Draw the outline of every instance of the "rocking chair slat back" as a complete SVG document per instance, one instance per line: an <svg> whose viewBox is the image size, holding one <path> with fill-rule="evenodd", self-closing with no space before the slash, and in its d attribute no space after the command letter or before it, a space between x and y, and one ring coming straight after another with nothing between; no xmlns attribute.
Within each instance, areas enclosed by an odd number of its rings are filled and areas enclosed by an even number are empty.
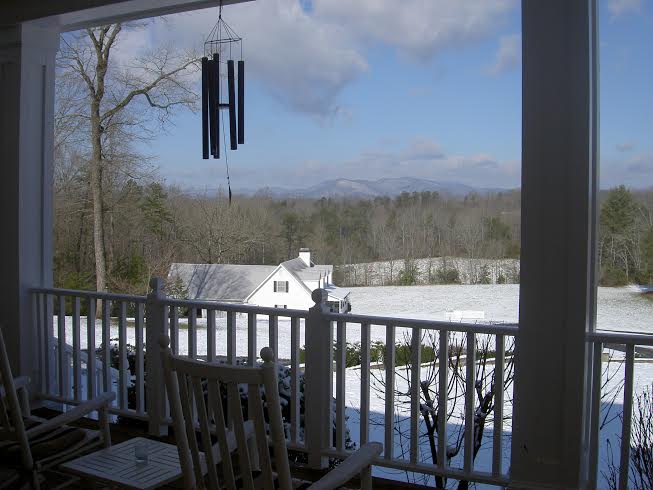
<svg viewBox="0 0 653 490"><path fill-rule="evenodd" d="M24 410L29 408L20 406L19 400L6 349L2 332L0 328L0 382L2 389L2 395L0 398L2 401L2 406L0 410L3 428L3 438L12 439L18 442L21 448L21 452L22 464L29 469L33 466L33 459L31 453L23 419Z"/></svg>
<svg viewBox="0 0 653 490"><path fill-rule="evenodd" d="M261 367L230 366L199 361L172 355L167 336L162 336L160 342L162 349L162 359L176 438L186 488L241 488L252 490L256 488L290 490L292 486L278 391L277 368L272 350L266 347L260 352L264 362ZM245 422L240 387L246 387L250 403L246 405L248 423ZM274 467L278 481L275 487L272 459L265 425L269 426L271 443L274 450ZM245 426L253 426L258 453L252 453L252 441ZM236 471L231 458L232 452L239 465ZM262 399L265 393L267 414ZM197 417L193 416L193 405L196 409ZM202 441L198 444L197 437L198 432ZM219 474L217 464L223 470Z"/></svg>

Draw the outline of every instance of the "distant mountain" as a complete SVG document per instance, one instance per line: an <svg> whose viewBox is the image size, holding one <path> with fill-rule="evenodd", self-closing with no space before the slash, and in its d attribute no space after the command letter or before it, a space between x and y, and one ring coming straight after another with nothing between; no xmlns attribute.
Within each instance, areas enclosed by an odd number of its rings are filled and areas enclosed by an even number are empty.
<svg viewBox="0 0 653 490"><path fill-rule="evenodd" d="M502 189L486 189L476 188L456 182L440 182L424 179L406 177L398 178L385 178L373 181L358 179L338 179L328 180L307 188L297 189L286 189L278 187L269 187L255 191L241 191L245 194L252 194L259 193L271 195L277 197L309 197L313 198L330 197L369 198L398 195L404 192L419 192L430 191L459 197L464 196L472 192L495 192Z"/></svg>

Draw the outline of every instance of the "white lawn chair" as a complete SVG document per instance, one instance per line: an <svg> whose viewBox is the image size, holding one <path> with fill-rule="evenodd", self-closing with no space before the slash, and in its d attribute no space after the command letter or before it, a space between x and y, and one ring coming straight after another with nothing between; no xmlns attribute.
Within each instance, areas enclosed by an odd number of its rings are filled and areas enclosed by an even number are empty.
<svg viewBox="0 0 653 490"><path fill-rule="evenodd" d="M24 477L33 488L39 489L42 478L41 473L79 455L101 446L107 447L111 444L109 427L108 410L109 405L116 395L112 393L105 393L92 400L83 403L68 411L48 420L31 415L28 394L29 378L23 377L13 378L1 329L0 330L0 466L10 471L10 476L0 482L0 488L15 488L20 485L19 478ZM98 411L100 431L73 427L66 425L82 418L94 411Z"/></svg>
<svg viewBox="0 0 653 490"><path fill-rule="evenodd" d="M360 474L363 490L371 488L371 461L382 452L382 444L376 442L368 443L318 481L309 486L291 478L278 391L277 368L272 350L268 347L261 349L262 367L234 366L203 362L171 354L168 337L164 335L160 340L167 389L185 488L269 489L290 490L302 485L313 490L336 489ZM260 472L256 472L248 450L246 424L253 423L257 443ZM249 422L244 421L238 385L247 385L249 404ZM238 469L236 472L230 456L221 458L222 473L219 477L216 465L216 455L229 453L237 449ZM220 391L221 385L226 388L228 411L234 430L227 429ZM261 385L265 390L268 413L270 438L266 433L262 398L259 394ZM273 473L269 447L273 448L275 473ZM200 451L196 436L199 428L203 452ZM199 424L193 421L193 405L197 411ZM215 436L218 442L213 446L210 436ZM208 408L205 399L205 385L208 402Z"/></svg>

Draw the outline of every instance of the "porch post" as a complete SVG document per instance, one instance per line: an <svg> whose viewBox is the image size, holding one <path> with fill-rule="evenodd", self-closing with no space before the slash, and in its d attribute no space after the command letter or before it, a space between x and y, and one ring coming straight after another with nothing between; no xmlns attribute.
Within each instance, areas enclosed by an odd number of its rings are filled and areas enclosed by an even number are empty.
<svg viewBox="0 0 653 490"><path fill-rule="evenodd" d="M150 435L157 436L167 435L168 427L163 422L166 415L167 398L165 388L165 381L161 359L161 348L158 340L162 334L168 334L168 309L165 303L166 295L163 289L164 282L162 278L155 278L150 279L151 292L147 295L146 306L146 343L147 367L146 378L147 382L146 391L147 396L146 403L148 418L148 431Z"/></svg>
<svg viewBox="0 0 653 490"><path fill-rule="evenodd" d="M522 4L523 54L522 205L521 270L519 335L516 355L511 467L511 488L584 488L586 483L586 413L589 358L585 336L594 324L595 299L594 286L594 244L597 189L595 108L595 77L591 36L596 28L592 20L593 0L523 0Z"/></svg>
<svg viewBox="0 0 653 490"><path fill-rule="evenodd" d="M305 436L308 453L308 465L313 468L325 468L328 464L328 458L321 456L320 452L328 446L333 429L332 412L331 408L333 388L332 347L333 343L331 323L323 314L328 311L326 304L328 293L323 289L317 289L312 292L312 298L316 305L310 308L306 322L305 335L305 347L306 357L304 401L305 411Z"/></svg>
<svg viewBox="0 0 653 490"><path fill-rule="evenodd" d="M29 291L32 287L52 285L53 129L55 58L59 43L59 31L55 28L22 24L0 27L0 206L2 216L3 233L0 242L0 256L3 288L0 297L1 322L14 375L29 375L35 383L39 383L38 344Z"/></svg>

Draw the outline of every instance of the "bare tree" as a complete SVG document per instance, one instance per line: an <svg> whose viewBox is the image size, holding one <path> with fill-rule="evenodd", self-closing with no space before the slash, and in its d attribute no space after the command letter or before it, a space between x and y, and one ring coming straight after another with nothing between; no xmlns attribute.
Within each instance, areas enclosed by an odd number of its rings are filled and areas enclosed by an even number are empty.
<svg viewBox="0 0 653 490"><path fill-rule="evenodd" d="M653 486L653 385L648 385L635 398L631 438L627 442L630 446L630 458L628 462L629 486L637 490L650 490ZM607 454L606 469L601 472L608 488L616 490L619 486L619 477L620 469L619 465L615 460L613 445L610 439L607 439ZM623 412L615 416L623 423Z"/></svg>
<svg viewBox="0 0 653 490"><path fill-rule="evenodd" d="M449 462L459 454L464 441L464 425L451 423L464 418L464 403L466 392L465 338L461 335L449 334L447 345L440 345L438 333L424 332L420 341L423 363L420 370L420 412L423 422L420 446L425 445L427 449L421 452L428 454L432 464L436 465L443 461ZM494 360L495 356L494 335L475 335L476 349L475 377L473 455L474 460L482 446L486 424L493 419L495 406L495 375ZM408 453L410 436L410 408L411 404L412 342L411 336L406 332L403 339L396 347L397 363L395 389L395 404L397 408L394 418L394 429L404 456ZM439 422L439 365L437 361L440 349L447 349L447 361L448 367L446 404L447 438L445 442L446 454L438 454ZM507 340L503 380L503 391L510 391L514 378L514 337ZM468 488L468 482L462 481L455 483L439 476L434 479L437 488L455 487L460 490ZM372 389L381 397L385 392L385 381L383 376L372 372L373 380ZM383 425L386 421L372 421ZM511 403L509 396L504 403Z"/></svg>
<svg viewBox="0 0 653 490"><path fill-rule="evenodd" d="M193 211L193 215L186 219L183 225L182 239L188 244L200 260L205 263L214 264L233 262L238 263L238 258L243 256L251 249L257 249L265 238L260 231L260 223L252 223L248 214L237 204L229 205L228 201L223 195L213 199L206 197L201 200L189 211ZM199 209L199 215L195 214Z"/></svg>
<svg viewBox="0 0 653 490"><path fill-rule="evenodd" d="M122 34L132 29L143 29L145 24L133 25L112 24L64 36L58 62L60 84L57 117L62 141L73 141L88 154L88 184L92 210L96 284L98 292L107 289L107 256L105 235L107 199L106 187L111 176L127 160L137 160L129 150L129 143L151 137L155 128L165 124L179 107L194 109L197 102L192 75L198 68L196 55L183 53L167 47L157 47L140 56L136 55L120 63L115 61L115 52ZM153 122L149 109L156 111L157 121Z"/></svg>

